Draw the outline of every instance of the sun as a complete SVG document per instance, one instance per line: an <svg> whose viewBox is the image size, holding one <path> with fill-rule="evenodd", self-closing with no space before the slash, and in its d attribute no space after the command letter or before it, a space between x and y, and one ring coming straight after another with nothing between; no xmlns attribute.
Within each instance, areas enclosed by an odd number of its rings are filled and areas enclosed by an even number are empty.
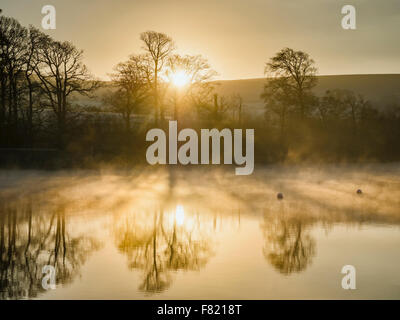
<svg viewBox="0 0 400 320"><path fill-rule="evenodd" d="M171 75L171 80L170 80L174 85L178 87L182 87L188 84L190 81L189 75L182 70L179 70Z"/></svg>

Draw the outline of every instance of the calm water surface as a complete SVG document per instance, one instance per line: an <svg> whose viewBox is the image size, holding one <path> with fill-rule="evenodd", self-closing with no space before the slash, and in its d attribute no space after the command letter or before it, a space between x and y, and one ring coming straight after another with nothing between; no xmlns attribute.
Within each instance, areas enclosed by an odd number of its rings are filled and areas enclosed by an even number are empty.
<svg viewBox="0 0 400 320"><path fill-rule="evenodd" d="M254 175L247 177L234 176L233 170L139 170L128 172L97 173L80 171L68 172L0 171L0 299L318 299L400 299L400 166L376 165L368 168L344 167L305 168L295 167L288 168L272 167L257 169ZM341 268L349 263L357 269L357 290L343 290ZM49 264L56 268L56 289L47 291L42 288L42 267ZM285 194L282 202L276 199L277 191ZM362 195L355 194L358 187L364 191Z"/></svg>

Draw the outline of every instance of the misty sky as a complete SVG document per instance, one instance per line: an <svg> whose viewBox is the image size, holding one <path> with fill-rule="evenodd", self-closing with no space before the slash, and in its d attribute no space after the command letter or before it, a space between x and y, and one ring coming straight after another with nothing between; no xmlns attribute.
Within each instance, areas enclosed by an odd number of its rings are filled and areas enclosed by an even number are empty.
<svg viewBox="0 0 400 320"><path fill-rule="evenodd" d="M400 0L346 0L168 0L0 0L4 15L15 17L24 25L32 24L40 28L42 16L41 7L52 3L57 8L57 29L48 33L58 40L69 40L85 51L85 62L96 76L106 79L115 64L126 59L129 54L139 52L141 46L139 35L141 31L152 30L166 33L174 39L178 48L178 53L186 54L201 54L209 59L212 66L219 74L219 79L230 79L263 77L264 63L284 46L308 52L316 61L320 74L400 73ZM343 30L341 26L341 7L346 4L353 4L357 10L357 30Z"/></svg>

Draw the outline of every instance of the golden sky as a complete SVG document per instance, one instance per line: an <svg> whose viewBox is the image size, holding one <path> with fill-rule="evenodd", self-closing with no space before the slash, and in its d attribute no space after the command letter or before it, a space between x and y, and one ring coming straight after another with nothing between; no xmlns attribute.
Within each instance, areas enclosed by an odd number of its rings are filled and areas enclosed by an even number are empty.
<svg viewBox="0 0 400 320"><path fill-rule="evenodd" d="M85 51L85 61L94 75L106 79L115 64L126 59L129 54L139 52L141 45L139 38L140 31L152 30L166 33L174 39L178 48L177 52L184 54L201 54L209 59L212 66L219 74L219 79L230 79L262 77L265 62L284 46L308 52L316 61L320 74L400 73L400 43L399 39L400 21L400 0L377 1L373 0L207 0L25 0L2 0L0 5L4 15L15 17L24 25L32 24L40 28L42 19L41 8L45 5L55 5L57 12L57 29L48 33L58 40L69 40ZM344 30L341 26L341 7L347 4L355 5L357 12L357 30Z"/></svg>

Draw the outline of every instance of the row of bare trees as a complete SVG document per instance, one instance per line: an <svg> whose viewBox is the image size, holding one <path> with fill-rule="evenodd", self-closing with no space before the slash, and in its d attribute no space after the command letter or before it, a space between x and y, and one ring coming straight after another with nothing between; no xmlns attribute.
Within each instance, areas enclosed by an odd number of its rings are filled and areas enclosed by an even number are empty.
<svg viewBox="0 0 400 320"><path fill-rule="evenodd" d="M32 26L28 28L21 25L16 19L3 16L0 16L0 127L1 145L6 146L12 146L17 144L27 146L33 146L38 129L51 119L55 119L53 134L58 146L62 147L64 145L69 113L72 107L70 100L74 94L89 94L98 84L92 78L83 62L83 52L70 43L57 41Z"/></svg>
<svg viewBox="0 0 400 320"><path fill-rule="evenodd" d="M137 114L146 113L146 119L138 117L142 123L150 121L152 126L163 126L168 119L178 120L182 125L196 128L213 127L251 127L257 129L258 154L268 153L268 161L277 161L296 143L304 154L332 147L330 154L361 153L361 149L375 157L388 153L391 159L397 159L400 154L390 147L399 137L400 108L387 115L375 109L361 96L346 90L329 90L321 98L314 93L317 82L315 61L306 53L287 48L281 50L266 63L265 73L268 77L262 96L265 103L267 123L262 118L245 114L243 100L240 95L224 97L217 93L215 79L216 73L202 55L178 55L173 39L164 33L149 31L140 34L141 52L131 55L127 60L116 65L111 76L112 82L103 85L110 90L104 95L103 103L84 107L78 103L85 103L81 96L91 95L101 85L91 75L83 62L83 52L70 43L57 41L33 27L25 28L17 20L0 15L0 147L56 147L70 152L78 157L106 153L115 156L123 151L136 149L136 155L145 145L143 134L147 125L132 127ZM308 146L306 139L314 144ZM120 125L121 119L125 126Z"/></svg>
<svg viewBox="0 0 400 320"><path fill-rule="evenodd" d="M233 118L240 120L242 113L242 100L239 96L229 97L219 96L214 89L217 84L214 79L217 73L213 70L206 58L200 55L181 55L176 52L176 46L172 38L162 32L149 31L139 34L142 45L141 52L130 55L127 60L116 65L110 76L112 81L102 83L94 79L83 62L83 53L70 42L57 41L33 26L24 27L16 19L0 15L0 146L6 163L12 162L21 155L21 147L30 149L23 152L34 152L39 163L59 155L39 154L37 148L55 148L66 151L79 162L81 157L91 157L95 154L111 153L116 156L125 150L140 149L144 144L143 132L148 122L152 126L162 126L167 119L202 119L211 125ZM141 125L133 127L135 116L142 113L147 117L139 117ZM97 100L92 104L81 96L97 96ZM100 90L95 90L101 87L108 89L103 97ZM121 120L125 123L123 129L120 124Z"/></svg>
<svg viewBox="0 0 400 320"><path fill-rule="evenodd" d="M352 122L353 130L356 131L357 124L364 114L372 112L372 108L367 100L351 91L339 89L328 90L323 97L317 97L313 92L317 82L315 62L307 53L300 51L296 51L289 48L285 48L272 57L265 67L265 72L269 79L266 84L262 96L265 102L267 115L271 116L275 116L278 120L281 136L284 137L288 119L294 116L297 121L302 121L309 117L320 119L325 126L332 120L343 120L348 119Z"/></svg>
<svg viewBox="0 0 400 320"><path fill-rule="evenodd" d="M169 118L177 120L188 110L195 111L199 114L212 119L222 118L232 104L232 99L228 99L218 96L214 91L216 83L212 81L217 74L211 67L207 60L200 55L179 55L174 52L176 47L172 39L165 34L153 31L141 32L140 39L143 44L143 53L131 55L127 61L119 63L114 69L111 78L116 89L107 93L104 100L107 105L111 106L111 110L120 114L126 123L126 129L130 129L132 115L138 112L139 108L144 105L151 105L154 113L155 125L166 120L166 109L168 108ZM242 101L240 99L240 108Z"/></svg>
<svg viewBox="0 0 400 320"><path fill-rule="evenodd" d="M211 67L206 58L199 55L179 55L174 52L176 47L172 39L165 34L153 31L142 32L141 37L143 53L131 55L127 61L118 64L111 75L112 82L116 88L105 95L105 103L110 106L112 111L120 114L126 123L126 129L130 129L132 116L144 105L151 105L156 125L165 121L168 112L168 118L178 120L194 111L198 117L220 121L228 116L228 111L236 112L235 118L240 121L242 113L242 98L238 95L231 97L221 97L214 90L217 84L213 79L218 74Z"/></svg>
<svg viewBox="0 0 400 320"><path fill-rule="evenodd" d="M269 130L264 129L264 139L270 139L271 148L267 156L273 161L278 160L316 158L333 160L374 158L379 159L396 159L399 155L391 146L400 133L398 124L400 123L400 109L397 105L390 109L383 106L376 108L367 100L363 96L349 90L335 89L328 90L322 95L318 96L315 89L317 82L315 61L306 53L288 48L284 48L274 56L266 63L265 72L268 77L266 81L262 95L265 105L265 114ZM265 146L266 140L259 143Z"/></svg>

